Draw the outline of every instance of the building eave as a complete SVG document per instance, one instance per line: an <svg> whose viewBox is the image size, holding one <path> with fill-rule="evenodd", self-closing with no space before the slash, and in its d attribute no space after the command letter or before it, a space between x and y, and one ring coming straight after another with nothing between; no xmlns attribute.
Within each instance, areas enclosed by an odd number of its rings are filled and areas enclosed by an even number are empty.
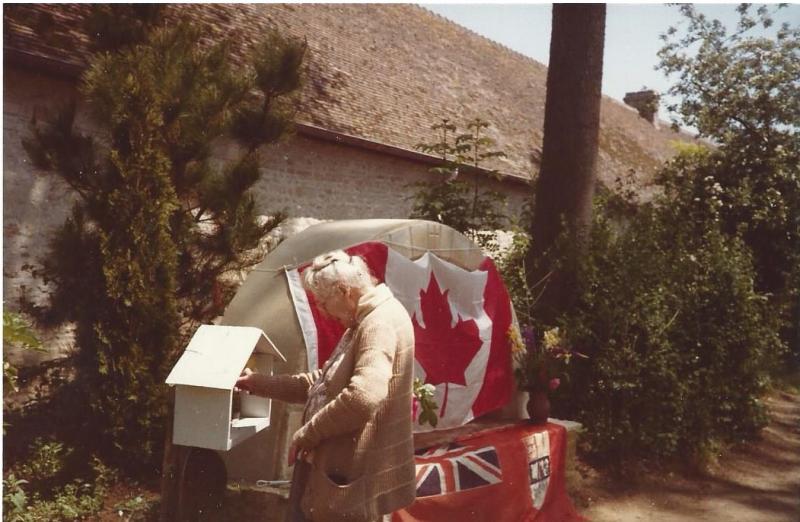
<svg viewBox="0 0 800 522"><path fill-rule="evenodd" d="M313 138L381 153L399 158L432 166L441 164L442 160L439 157L359 137L336 131L330 130L304 122L296 122L296 129L299 134ZM509 181L526 184L530 184L530 179L514 174L502 173L498 174L502 181ZM468 174L476 173L491 176L491 172L487 169L466 166L462 169Z"/></svg>
<svg viewBox="0 0 800 522"><path fill-rule="evenodd" d="M44 73L57 76L63 79L77 80L85 68L84 64L64 61L13 48L4 48L4 63L16 66L25 69L40 73Z"/></svg>

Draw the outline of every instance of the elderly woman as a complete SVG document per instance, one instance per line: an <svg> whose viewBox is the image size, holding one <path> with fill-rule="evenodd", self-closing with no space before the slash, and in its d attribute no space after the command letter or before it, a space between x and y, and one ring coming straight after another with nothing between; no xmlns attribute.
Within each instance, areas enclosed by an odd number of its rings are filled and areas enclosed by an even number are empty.
<svg viewBox="0 0 800 522"><path fill-rule="evenodd" d="M385 284L376 285L363 259L338 250L315 258L304 274L303 284L313 295L320 309L346 327L345 333L323 368L312 372L295 375L266 376L245 371L236 386L256 394L290 402L305 403L303 425L293 436L293 447L299 454L294 471L289 520L309 520L317 522L380 520L382 516L410 504L415 498L415 477L411 416L414 341L412 324L404 307Z"/></svg>

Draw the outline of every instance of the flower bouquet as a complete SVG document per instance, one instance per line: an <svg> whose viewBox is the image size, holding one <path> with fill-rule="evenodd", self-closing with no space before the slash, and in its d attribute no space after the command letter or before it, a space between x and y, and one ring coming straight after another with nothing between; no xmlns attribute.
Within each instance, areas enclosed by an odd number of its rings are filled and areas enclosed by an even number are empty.
<svg viewBox="0 0 800 522"><path fill-rule="evenodd" d="M413 384L412 411L412 419L419 422L420 425L428 424L433 428L437 427L438 419L437 413L438 405L434 397L436 388L432 385L423 383L419 378L415 378Z"/></svg>
<svg viewBox="0 0 800 522"><path fill-rule="evenodd" d="M523 326L521 330L512 324L509 334L518 388L529 393L528 412L533 422L545 422L549 414L550 407L548 394L560 386L562 377L573 356L586 358L585 355L571 349L568 345L564 336L558 327L546 331L543 336L541 342L537 342L534 330L528 326Z"/></svg>

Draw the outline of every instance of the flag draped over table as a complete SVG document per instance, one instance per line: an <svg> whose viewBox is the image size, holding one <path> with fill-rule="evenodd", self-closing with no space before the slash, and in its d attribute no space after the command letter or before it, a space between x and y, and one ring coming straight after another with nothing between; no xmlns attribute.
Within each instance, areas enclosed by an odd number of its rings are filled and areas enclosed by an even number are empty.
<svg viewBox="0 0 800 522"><path fill-rule="evenodd" d="M508 331L511 324L511 306L508 293L492 260L486 256L476 271L468 271L445 261L429 252L413 262L379 242L366 242L344 250L350 254L363 257L376 279L386 283L411 316L415 335L415 376L435 386L439 420L437 429L459 426L476 417L505 405L511 397L513 382ZM287 271L290 289L307 348L309 368L321 367L332 352L343 333L343 329L336 321L326 317L317 309L313 296L302 289L301 275L309 264ZM415 431L431 429L415 424Z"/></svg>
<svg viewBox="0 0 800 522"><path fill-rule="evenodd" d="M418 452L416 459L417 481L416 499L414 503L392 515L392 522L417 522L457 520L461 522L483 522L487 521L518 522L538 521L579 522L583 520L573 507L567 494L565 483L566 429L558 424L535 425L523 423L496 430L484 431L443 446Z"/></svg>

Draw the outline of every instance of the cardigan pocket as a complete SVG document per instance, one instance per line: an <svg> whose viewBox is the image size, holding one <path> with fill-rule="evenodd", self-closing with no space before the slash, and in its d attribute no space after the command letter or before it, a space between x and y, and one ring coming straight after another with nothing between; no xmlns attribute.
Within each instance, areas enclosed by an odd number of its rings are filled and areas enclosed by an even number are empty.
<svg viewBox="0 0 800 522"><path fill-rule="evenodd" d="M364 522L368 521L366 506L366 490L365 477L362 476L349 483L343 484L338 484L332 480L324 470L318 468L312 464L309 479L301 503L302 508L307 517L314 521L341 521Z"/></svg>

